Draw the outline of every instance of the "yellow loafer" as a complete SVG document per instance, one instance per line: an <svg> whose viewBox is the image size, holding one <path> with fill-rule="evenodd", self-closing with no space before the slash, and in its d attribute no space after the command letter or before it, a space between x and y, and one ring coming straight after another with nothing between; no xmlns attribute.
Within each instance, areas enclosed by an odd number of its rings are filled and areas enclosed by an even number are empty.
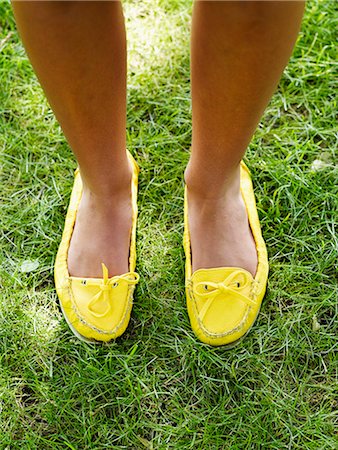
<svg viewBox="0 0 338 450"><path fill-rule="evenodd" d="M129 323L133 300L133 293L136 285L139 280L139 275L135 272L136 260L136 232L137 210L137 195L139 167L131 154L127 151L128 156L132 164L133 170L131 189L132 197L132 226L129 259L129 272L121 275L108 278L108 268L102 263L103 278L86 278L69 276L67 261L68 251L82 193L82 182L79 169L76 169L74 183L66 218L61 242L56 257L54 272L55 284L61 307L65 318L71 329L78 338L87 342L109 341L118 337L124 332Z"/></svg>
<svg viewBox="0 0 338 450"><path fill-rule="evenodd" d="M254 278L249 271L236 267L220 267L208 269L199 269L192 273L190 240L188 220L187 187L185 187L184 214L184 232L183 243L186 259L186 291L187 307L192 329L198 338L203 342L213 346L234 345L248 332L256 320L266 289L269 269L267 252L261 231L250 173L246 165L241 161L241 177L240 181L241 193L245 204L252 233L255 241L258 258L257 272Z"/></svg>

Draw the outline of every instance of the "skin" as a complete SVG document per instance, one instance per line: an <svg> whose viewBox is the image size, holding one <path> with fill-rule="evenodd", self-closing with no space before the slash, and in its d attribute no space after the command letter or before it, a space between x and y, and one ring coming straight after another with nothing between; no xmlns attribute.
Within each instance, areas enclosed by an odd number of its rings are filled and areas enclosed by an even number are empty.
<svg viewBox="0 0 338 450"><path fill-rule="evenodd" d="M191 43L192 121L192 136L191 157L185 172L188 195L193 270L203 267L233 266L245 268L255 275L257 261L256 251L239 188L239 164L291 54L299 29L304 7L304 2L195 1L193 9ZM68 266L71 276L102 277L101 262L105 262L111 276L127 272L131 221L130 181L131 168L126 157L126 39L122 7L119 1L90 2L70 1L12 1L18 29L32 64L51 106L78 161L84 185L84 189L68 255Z"/></svg>
<svg viewBox="0 0 338 450"><path fill-rule="evenodd" d="M198 1L194 2L191 41L192 135L192 148L191 157L184 176L188 189L188 212L191 241L193 269L229 266L245 268L254 275L257 267L257 255L240 191L239 164L252 138L253 134L272 95L291 54L300 26L304 8L304 2L268 1Z"/></svg>
<svg viewBox="0 0 338 450"><path fill-rule="evenodd" d="M111 276L127 272L132 212L130 187L131 181L131 168L126 156L126 38L122 7L120 2L40 1L16 1L12 3L18 29L30 60L66 138L79 163L84 189L68 254L68 267L70 275L88 277L102 277L101 261L105 263Z"/></svg>

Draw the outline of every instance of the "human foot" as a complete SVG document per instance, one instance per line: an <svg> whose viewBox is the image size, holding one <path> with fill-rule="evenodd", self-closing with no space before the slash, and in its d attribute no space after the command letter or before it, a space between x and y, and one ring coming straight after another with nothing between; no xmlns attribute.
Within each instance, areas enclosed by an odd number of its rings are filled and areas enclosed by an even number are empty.
<svg viewBox="0 0 338 450"><path fill-rule="evenodd" d="M244 202L240 190L239 178L240 174L239 172L219 197L215 192L209 193L207 187L202 191L189 187L195 183L189 183L189 176L186 177L188 200L188 216L190 236L193 272L201 268L230 267L237 267L245 269L255 276L257 268L257 255L255 242L251 232Z"/></svg>
<svg viewBox="0 0 338 450"><path fill-rule="evenodd" d="M103 197L95 195L87 189L83 191L70 244L67 263L70 276L93 278L102 278L102 261L108 268L110 277L129 272L129 259L130 237L132 222L131 183L131 170L124 187L120 188L108 196Z"/></svg>

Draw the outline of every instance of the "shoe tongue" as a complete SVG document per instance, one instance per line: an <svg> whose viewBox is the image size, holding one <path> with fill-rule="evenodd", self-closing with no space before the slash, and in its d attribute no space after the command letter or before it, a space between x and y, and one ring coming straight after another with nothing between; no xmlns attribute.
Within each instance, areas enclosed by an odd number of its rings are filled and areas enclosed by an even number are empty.
<svg viewBox="0 0 338 450"><path fill-rule="evenodd" d="M232 267L218 267L220 268L199 269L194 272L192 276L192 281L195 283L206 281L215 282L215 283L222 282L235 272L239 272L233 277L239 282L243 282L245 277L249 277L252 282L253 278L251 273L242 268Z"/></svg>

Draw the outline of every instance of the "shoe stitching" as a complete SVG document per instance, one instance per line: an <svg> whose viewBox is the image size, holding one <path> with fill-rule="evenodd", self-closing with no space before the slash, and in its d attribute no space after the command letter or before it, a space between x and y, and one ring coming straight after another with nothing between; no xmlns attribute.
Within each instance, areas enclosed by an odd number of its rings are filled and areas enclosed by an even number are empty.
<svg viewBox="0 0 338 450"><path fill-rule="evenodd" d="M254 279L252 282L249 297L254 301L256 301L258 293L260 282L258 280Z"/></svg>

